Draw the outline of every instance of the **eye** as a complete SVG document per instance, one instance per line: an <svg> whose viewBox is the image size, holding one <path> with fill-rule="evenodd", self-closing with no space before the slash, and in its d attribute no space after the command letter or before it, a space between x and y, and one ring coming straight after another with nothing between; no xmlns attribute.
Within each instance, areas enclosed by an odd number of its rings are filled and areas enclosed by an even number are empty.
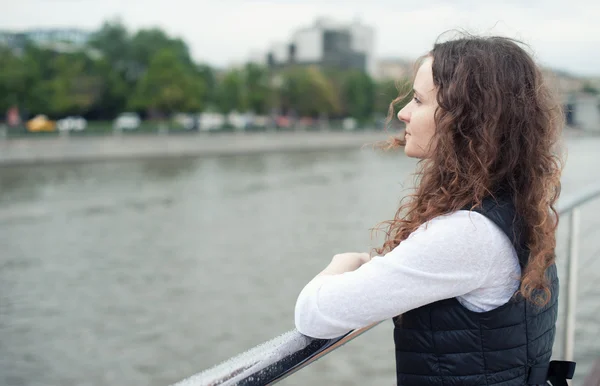
<svg viewBox="0 0 600 386"><path fill-rule="evenodd" d="M413 99L416 104L420 105L421 103L421 101L415 96L414 95Z"/></svg>

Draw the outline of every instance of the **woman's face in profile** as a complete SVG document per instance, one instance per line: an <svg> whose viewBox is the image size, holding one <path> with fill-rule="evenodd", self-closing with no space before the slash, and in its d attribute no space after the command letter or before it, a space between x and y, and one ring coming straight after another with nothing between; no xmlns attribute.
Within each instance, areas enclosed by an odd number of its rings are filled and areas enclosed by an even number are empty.
<svg viewBox="0 0 600 386"><path fill-rule="evenodd" d="M406 156L417 158L427 158L435 148L432 139L435 132L435 122L434 115L438 106L436 98L437 91L433 82L432 65L432 58L428 57L419 68L416 75L413 86L413 98L398 114L398 118L406 124L406 145L404 149Z"/></svg>

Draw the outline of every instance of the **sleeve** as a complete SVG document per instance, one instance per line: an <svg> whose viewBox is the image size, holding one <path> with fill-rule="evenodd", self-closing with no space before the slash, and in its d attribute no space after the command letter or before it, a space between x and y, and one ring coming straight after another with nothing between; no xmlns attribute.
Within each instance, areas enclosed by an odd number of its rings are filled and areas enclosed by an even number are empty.
<svg viewBox="0 0 600 386"><path fill-rule="evenodd" d="M452 214L438 217L421 226L392 251L382 256L377 256L356 270L338 275L318 276L308 283L301 292L297 300L295 310L295 324L298 331L305 335L317 338L334 338L353 330L399 315L405 312L436 301L463 295L480 287L486 280L494 254L489 250L493 245L493 237L489 227L492 222L477 212L459 211Z"/></svg>

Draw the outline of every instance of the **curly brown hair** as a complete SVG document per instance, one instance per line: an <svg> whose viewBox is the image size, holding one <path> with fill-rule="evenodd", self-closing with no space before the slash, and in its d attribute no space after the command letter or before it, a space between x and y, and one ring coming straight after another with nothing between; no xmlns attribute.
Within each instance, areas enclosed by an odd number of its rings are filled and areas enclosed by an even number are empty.
<svg viewBox="0 0 600 386"><path fill-rule="evenodd" d="M419 60L432 57L433 80L436 87L438 108L435 113L436 130L432 139L435 143L435 152L418 163L417 173L417 186L414 193L404 198L393 219L380 223L378 229L385 231L384 245L374 250L379 254L389 252L421 225L435 217L453 212L465 207L475 208L481 205L484 198L496 195L502 190L512 198L517 214L524 225L524 238L530 254L527 266L523 269L519 293L526 299L538 304L546 304L550 298L550 289L544 271L555 262L555 236L558 220L555 204L560 193L560 180L563 162L558 146L563 124L562 108L554 94L545 83L541 71L518 41L503 37L476 37L471 35L444 42L437 42L429 53ZM405 146L405 139L395 137L387 141L387 147ZM394 119L395 106L406 96L402 94L391 103L388 120Z"/></svg>

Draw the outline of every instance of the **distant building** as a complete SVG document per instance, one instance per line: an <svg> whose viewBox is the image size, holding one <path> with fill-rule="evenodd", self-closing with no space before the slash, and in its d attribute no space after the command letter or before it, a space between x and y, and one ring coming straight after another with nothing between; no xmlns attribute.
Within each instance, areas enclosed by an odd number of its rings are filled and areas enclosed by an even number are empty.
<svg viewBox="0 0 600 386"><path fill-rule="evenodd" d="M73 28L56 28L54 29L33 29L20 32L8 31L0 31L0 45L4 45L17 50L24 48L25 44L30 42L39 46L49 48L62 47L69 46L75 48L81 48L88 42L91 35L89 31Z"/></svg>
<svg viewBox="0 0 600 386"><path fill-rule="evenodd" d="M17 33L5 31L0 31L0 46L4 46L14 50L22 49L26 43L27 39L24 33Z"/></svg>
<svg viewBox="0 0 600 386"><path fill-rule="evenodd" d="M292 65L315 65L346 69L356 69L373 75L375 68L373 52L374 46L374 29L356 21L350 24L337 23L324 19L318 19L313 26L300 29L294 32L290 41L273 44L266 56L266 61L269 67L280 68Z"/></svg>
<svg viewBox="0 0 600 386"><path fill-rule="evenodd" d="M600 132L600 96L593 94L580 92L570 95L567 105L567 124L586 131L591 131Z"/></svg>
<svg viewBox="0 0 600 386"><path fill-rule="evenodd" d="M409 78L413 76L414 66L414 62L409 60L401 59L393 59L382 59L377 61L375 65L375 70L373 75L375 79L379 80L383 80L388 79L396 80L404 78Z"/></svg>
<svg viewBox="0 0 600 386"><path fill-rule="evenodd" d="M580 92L585 84L585 79L583 78L577 77L562 71L556 71L546 68L541 70L545 80L545 81L549 88L559 97L563 104L568 103L572 94Z"/></svg>
<svg viewBox="0 0 600 386"><path fill-rule="evenodd" d="M73 28L67 28L65 29L35 29L27 31L26 35L30 40L39 45L58 43L68 43L73 45L82 46L86 44L91 36L90 32L84 30Z"/></svg>
<svg viewBox="0 0 600 386"><path fill-rule="evenodd" d="M575 76L562 71L555 71L545 68L542 71L546 83L551 90L556 93L562 104L565 114L565 123L569 126L581 129L587 131L600 131L600 97L592 93L588 93L584 91L586 85L594 87L597 81L596 79Z"/></svg>

